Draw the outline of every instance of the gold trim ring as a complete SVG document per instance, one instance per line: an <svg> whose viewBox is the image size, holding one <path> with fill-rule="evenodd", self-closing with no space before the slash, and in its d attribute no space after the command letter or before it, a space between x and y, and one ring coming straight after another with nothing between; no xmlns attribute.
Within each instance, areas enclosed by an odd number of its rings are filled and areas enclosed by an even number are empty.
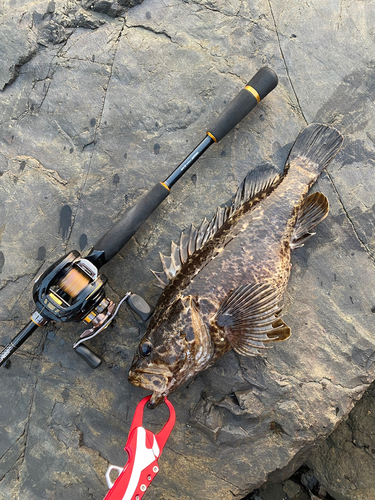
<svg viewBox="0 0 375 500"><path fill-rule="evenodd" d="M170 189L165 183L160 181L160 184L164 187L169 191L170 191Z"/></svg>
<svg viewBox="0 0 375 500"><path fill-rule="evenodd" d="M215 141L213 142L217 142L217 140L212 133L211 133L207 131L207 135Z"/></svg>
<svg viewBox="0 0 375 500"><path fill-rule="evenodd" d="M258 103L261 101L261 98L257 91L252 87L250 86L246 86L245 89L246 90L250 92L256 99Z"/></svg>

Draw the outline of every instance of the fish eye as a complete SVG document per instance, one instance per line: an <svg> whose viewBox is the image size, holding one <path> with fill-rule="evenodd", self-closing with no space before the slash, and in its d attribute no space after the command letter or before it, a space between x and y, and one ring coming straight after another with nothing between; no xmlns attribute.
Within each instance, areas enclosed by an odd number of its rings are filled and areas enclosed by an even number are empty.
<svg viewBox="0 0 375 500"><path fill-rule="evenodd" d="M152 351L152 346L151 342L147 341L142 342L139 347L139 353L142 357L146 357L150 355Z"/></svg>

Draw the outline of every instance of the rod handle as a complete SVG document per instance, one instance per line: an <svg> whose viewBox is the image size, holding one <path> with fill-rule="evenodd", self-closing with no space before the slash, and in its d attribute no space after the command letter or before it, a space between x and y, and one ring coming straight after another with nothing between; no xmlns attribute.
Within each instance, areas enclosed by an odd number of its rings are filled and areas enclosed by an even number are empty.
<svg viewBox="0 0 375 500"><path fill-rule="evenodd" d="M141 198L141 200L128 210L110 229L94 246L90 254L86 259L90 260L99 267L113 258L123 247L154 211L170 193L170 189L164 183L160 182Z"/></svg>
<svg viewBox="0 0 375 500"><path fill-rule="evenodd" d="M208 127L207 134L217 143L240 122L249 112L277 86L278 82L278 78L275 72L268 67L264 67L259 70L243 89L239 93L226 107L213 124Z"/></svg>

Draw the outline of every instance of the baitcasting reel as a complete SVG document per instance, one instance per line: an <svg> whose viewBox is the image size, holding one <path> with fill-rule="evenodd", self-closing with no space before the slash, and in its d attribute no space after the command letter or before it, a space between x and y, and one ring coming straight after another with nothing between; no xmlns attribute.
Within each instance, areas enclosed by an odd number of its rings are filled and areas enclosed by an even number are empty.
<svg viewBox="0 0 375 500"><path fill-rule="evenodd" d="M74 250L49 267L34 283L33 294L36 310L31 316L31 320L38 326L45 326L49 321L64 322L77 322L82 321L91 327L83 332L78 340L73 346L76 352L93 368L99 367L102 359L82 343L94 337L108 326L116 314L122 303L126 301L131 309L144 321L148 319L153 311L146 301L139 296L130 292L126 294L116 308L116 304L105 296L104 286L108 280L89 259L91 255L86 258L82 258L78 251Z"/></svg>
<svg viewBox="0 0 375 500"><path fill-rule="evenodd" d="M107 327L117 313L121 304L126 301L130 308L144 321L150 317L153 311L141 297L130 292L126 294L117 306L105 295L104 286L108 279L99 273L100 267L110 261L124 246L144 222L170 193L170 189L177 181L213 143L218 142L244 118L264 97L276 87L279 79L271 69L265 67L260 70L229 104L209 128L204 138L198 145L169 176L165 181L157 183L151 190L118 221L110 229L94 246L89 255L83 258L77 251L72 251L48 268L35 282L33 292L36 309L31 316L31 320L0 353L0 367L13 354L38 327L44 326L51 321L60 322L83 322L90 327L81 334L80 338L72 347L93 369L100 365L102 359L90 350L83 342L90 339Z"/></svg>

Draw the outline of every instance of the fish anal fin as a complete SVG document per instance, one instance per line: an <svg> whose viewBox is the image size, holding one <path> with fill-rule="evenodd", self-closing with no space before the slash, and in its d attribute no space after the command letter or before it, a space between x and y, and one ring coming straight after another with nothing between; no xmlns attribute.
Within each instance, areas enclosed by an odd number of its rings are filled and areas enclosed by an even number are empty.
<svg viewBox="0 0 375 500"><path fill-rule="evenodd" d="M237 353L247 356L261 354L261 351L270 347L270 343L287 339L290 335L290 329L279 317L281 310L280 303L282 298L280 291L271 285L263 284L251 284L240 286L228 294L220 306L213 319L217 326L224 330L226 338Z"/></svg>
<svg viewBox="0 0 375 500"><path fill-rule="evenodd" d="M314 227L318 224L328 215L329 209L329 202L325 195L319 192L316 192L306 197L298 212L295 227L289 244L291 249L302 247L309 238L316 233L311 232Z"/></svg>

